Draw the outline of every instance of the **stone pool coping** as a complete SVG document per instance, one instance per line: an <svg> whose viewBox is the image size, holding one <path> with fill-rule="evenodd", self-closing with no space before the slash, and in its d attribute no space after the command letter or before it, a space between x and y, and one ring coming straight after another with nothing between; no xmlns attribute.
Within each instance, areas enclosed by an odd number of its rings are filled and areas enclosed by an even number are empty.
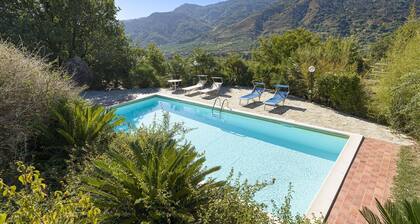
<svg viewBox="0 0 420 224"><path fill-rule="evenodd" d="M284 123L315 131L320 131L332 135L337 135L345 137L349 137L347 141L336 161L323 182L318 192L315 196L306 212L306 216L311 217L319 217L326 216L332 207L335 199L338 194L348 172L360 146L364 137L362 135L313 125L311 125L285 119L263 115L236 109L225 110L225 111L242 115L279 123ZM111 106L111 107L116 108L120 107L141 101L154 97L162 97L185 102L211 108L214 106L206 103L187 99L170 94L158 93L152 93L139 98Z"/></svg>

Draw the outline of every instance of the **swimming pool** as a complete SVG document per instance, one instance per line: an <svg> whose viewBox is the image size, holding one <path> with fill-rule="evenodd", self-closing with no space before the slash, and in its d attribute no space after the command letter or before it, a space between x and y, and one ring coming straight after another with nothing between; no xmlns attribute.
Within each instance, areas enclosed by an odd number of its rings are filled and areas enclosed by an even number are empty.
<svg viewBox="0 0 420 224"><path fill-rule="evenodd" d="M241 173L243 179L247 179L252 183L256 181L269 181L275 178L275 184L267 187L257 194L254 198L259 202L263 202L270 206L273 199L278 205L282 203L287 193L289 183L292 183L293 189L292 212L304 214L311 210L326 213L325 209L312 209L314 203L311 203L321 195L320 190L336 166L337 160L341 157L343 149L349 141L350 135L322 130L267 119L234 112L224 112L220 115L214 116L210 107L166 97L160 96L153 96L148 98L122 105L117 107L117 114L123 116L129 124L137 127L149 124L156 118L160 118L164 111L169 112L171 122L183 122L186 127L192 129L186 136L187 140L191 141L198 151L205 154L207 161L206 166L222 166L221 170L211 176L218 179L224 179L232 169L237 173ZM120 126L120 130L127 130L127 125ZM327 199L330 207L333 198ZM325 203L322 197L321 202Z"/></svg>

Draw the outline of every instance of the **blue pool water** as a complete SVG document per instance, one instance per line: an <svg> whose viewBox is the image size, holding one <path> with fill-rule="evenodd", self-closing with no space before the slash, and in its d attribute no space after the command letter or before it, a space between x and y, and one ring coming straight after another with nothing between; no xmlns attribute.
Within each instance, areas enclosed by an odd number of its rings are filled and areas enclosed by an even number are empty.
<svg viewBox="0 0 420 224"><path fill-rule="evenodd" d="M150 124L156 118L161 118L164 111L169 112L171 122L183 122L186 127L192 129L186 136L187 140L191 141L198 151L204 153L207 160L206 165L210 167L215 166L222 166L221 170L213 175L214 178L223 179L234 169L235 173L241 173L243 178L252 183L256 181L270 181L275 178L276 182L259 192L255 197L257 201L266 203L270 207L272 199L278 204L282 203L284 198L287 194L289 182L293 184L292 212L304 214L318 191L348 139L347 137L332 135L283 123L273 122L233 113L223 112L221 117L212 115L211 108L206 107L161 97L153 97L117 108L117 114L123 116L129 124L137 127ZM128 129L126 125L119 130Z"/></svg>

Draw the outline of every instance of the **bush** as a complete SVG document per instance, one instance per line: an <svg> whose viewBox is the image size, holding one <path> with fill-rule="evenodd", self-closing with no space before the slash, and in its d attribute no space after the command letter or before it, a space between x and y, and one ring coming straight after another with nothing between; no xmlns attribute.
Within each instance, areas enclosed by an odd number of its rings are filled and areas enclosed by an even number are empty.
<svg viewBox="0 0 420 224"><path fill-rule="evenodd" d="M257 64L253 66L255 75L254 79L263 80L267 86L271 86L275 84L290 84L291 93L296 96L305 97L307 94L306 90L307 86L305 83L304 76L297 63L297 52L302 48L307 48L312 49L320 45L320 38L315 34L303 29L297 29L286 32L281 35L273 35L270 37L261 39L258 48L254 50L253 59Z"/></svg>
<svg viewBox="0 0 420 224"><path fill-rule="evenodd" d="M68 76L60 70L54 70L51 65L46 63L40 58L28 52L20 50L6 42L0 42L0 87L1 91L0 100L0 173L6 174L7 170L16 170L9 168L14 166L14 161L30 159L33 148L29 141L39 135L39 131L34 127L39 123L43 123L48 120L48 112L51 106L64 99L76 99L81 89L75 89L73 84Z"/></svg>
<svg viewBox="0 0 420 224"><path fill-rule="evenodd" d="M401 77L398 82L396 86L393 90L391 94L392 99L391 104L389 121L393 127L411 135L418 139L420 139L420 83L420 71L416 73L410 73Z"/></svg>
<svg viewBox="0 0 420 224"><path fill-rule="evenodd" d="M309 74L308 70L309 66L316 66L316 74L335 73L347 72L348 73L360 73L364 67L364 65L360 55L358 42L353 38L338 38L330 37L325 41L316 46L306 46L298 49L296 53L296 61L299 66L298 70L302 73L308 88L309 86Z"/></svg>
<svg viewBox="0 0 420 224"><path fill-rule="evenodd" d="M234 224L238 223L245 224L261 224L270 223L270 218L264 210L267 206L257 202L253 199L256 193L268 185L269 184L264 182L251 185L246 181L244 182L240 182L240 177L233 179L233 170L227 179L227 184L211 191L211 199L209 203L203 206L200 210L200 223L206 224L219 223Z"/></svg>
<svg viewBox="0 0 420 224"><path fill-rule="evenodd" d="M223 67L227 83L231 85L248 86L252 85L253 78L252 74L245 61L241 59L239 55L229 55L224 62Z"/></svg>
<svg viewBox="0 0 420 224"><path fill-rule="evenodd" d="M90 149L98 143L107 139L113 133L115 128L122 124L125 119L118 117L115 113L115 109L106 109L102 106L95 105L93 106L84 101L76 101L70 102L66 102L60 103L51 110L51 124L48 126L42 125L42 132L47 141L47 146L60 147L67 146L79 149Z"/></svg>
<svg viewBox="0 0 420 224"><path fill-rule="evenodd" d="M222 76L222 68L219 62L214 56L207 52L201 49L195 49L192 54L191 57L195 71L197 75L207 75L209 78L213 76Z"/></svg>
<svg viewBox="0 0 420 224"><path fill-rule="evenodd" d="M357 74L347 74L343 73L339 74L334 74L328 73L319 77L315 82L315 100L332 107L342 111L347 112L352 114L361 115L365 114L365 102L363 86L361 84L361 80Z"/></svg>
<svg viewBox="0 0 420 224"><path fill-rule="evenodd" d="M40 124L39 127L42 133L38 139L39 148L34 155L34 161L37 165L43 171L53 188L60 183L67 174L74 175L73 171L84 167L80 167L86 159L96 156L101 153L100 149L109 144L114 134L114 129L123 123L123 119L116 116L114 109L106 109L101 106L92 106L86 102L82 101L63 101L51 109L50 121L45 124Z"/></svg>
<svg viewBox="0 0 420 224"><path fill-rule="evenodd" d="M40 176L40 172L31 166L26 166L20 162L18 164L18 170L21 174L18 179L21 187L6 185L0 178L0 199L2 202L0 205L0 223L43 223L50 224L73 223L98 223L99 220L100 210L93 205L89 196L81 193L73 195L68 192L55 192L51 194L46 193L46 186L43 180Z"/></svg>
<svg viewBox="0 0 420 224"><path fill-rule="evenodd" d="M419 21L409 21L394 34L390 49L387 53L386 58L382 61L383 67L381 68L382 72L376 75L380 77L378 87L374 89L375 93L372 107L376 116L383 116L395 129L403 131L418 139L420 139L420 109L420 65L419 61L420 55L420 23Z"/></svg>
<svg viewBox="0 0 420 224"><path fill-rule="evenodd" d="M156 122L150 127L141 129L133 133L121 134L121 141L109 148L104 157L94 162L94 172L83 178L86 185L84 189L92 194L95 203L106 212L106 217L112 222L143 223L192 223L196 218L199 207L207 204L210 199L208 192L222 183L205 179L208 175L218 170L219 166L208 169L204 168L205 158L198 155L192 146L176 140L178 134L183 133L179 125L169 126L169 118L165 116L163 124L159 126Z"/></svg>
<svg viewBox="0 0 420 224"><path fill-rule="evenodd" d="M140 88L158 87L160 85L158 80L155 75L154 69L149 64L143 63L138 63L137 65L133 67L130 71L129 77L129 81L125 84L126 87L131 88L135 87Z"/></svg>

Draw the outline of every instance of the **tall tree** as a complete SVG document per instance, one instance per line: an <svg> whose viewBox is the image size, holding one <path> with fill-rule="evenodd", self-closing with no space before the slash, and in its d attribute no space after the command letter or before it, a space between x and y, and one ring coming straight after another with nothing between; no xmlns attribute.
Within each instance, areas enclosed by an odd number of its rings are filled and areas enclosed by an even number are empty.
<svg viewBox="0 0 420 224"><path fill-rule="evenodd" d="M129 44L124 34L123 28L115 16L118 10L113 0L26 0L22 1L0 1L0 13L2 16L0 23L0 38L6 39L17 44L22 44L30 50L39 50L41 55L48 57L51 61L55 61L60 66L69 59L77 56L83 59L91 66L98 77L96 79L104 79L105 83L115 83L116 75L127 74L130 64L129 51Z"/></svg>

